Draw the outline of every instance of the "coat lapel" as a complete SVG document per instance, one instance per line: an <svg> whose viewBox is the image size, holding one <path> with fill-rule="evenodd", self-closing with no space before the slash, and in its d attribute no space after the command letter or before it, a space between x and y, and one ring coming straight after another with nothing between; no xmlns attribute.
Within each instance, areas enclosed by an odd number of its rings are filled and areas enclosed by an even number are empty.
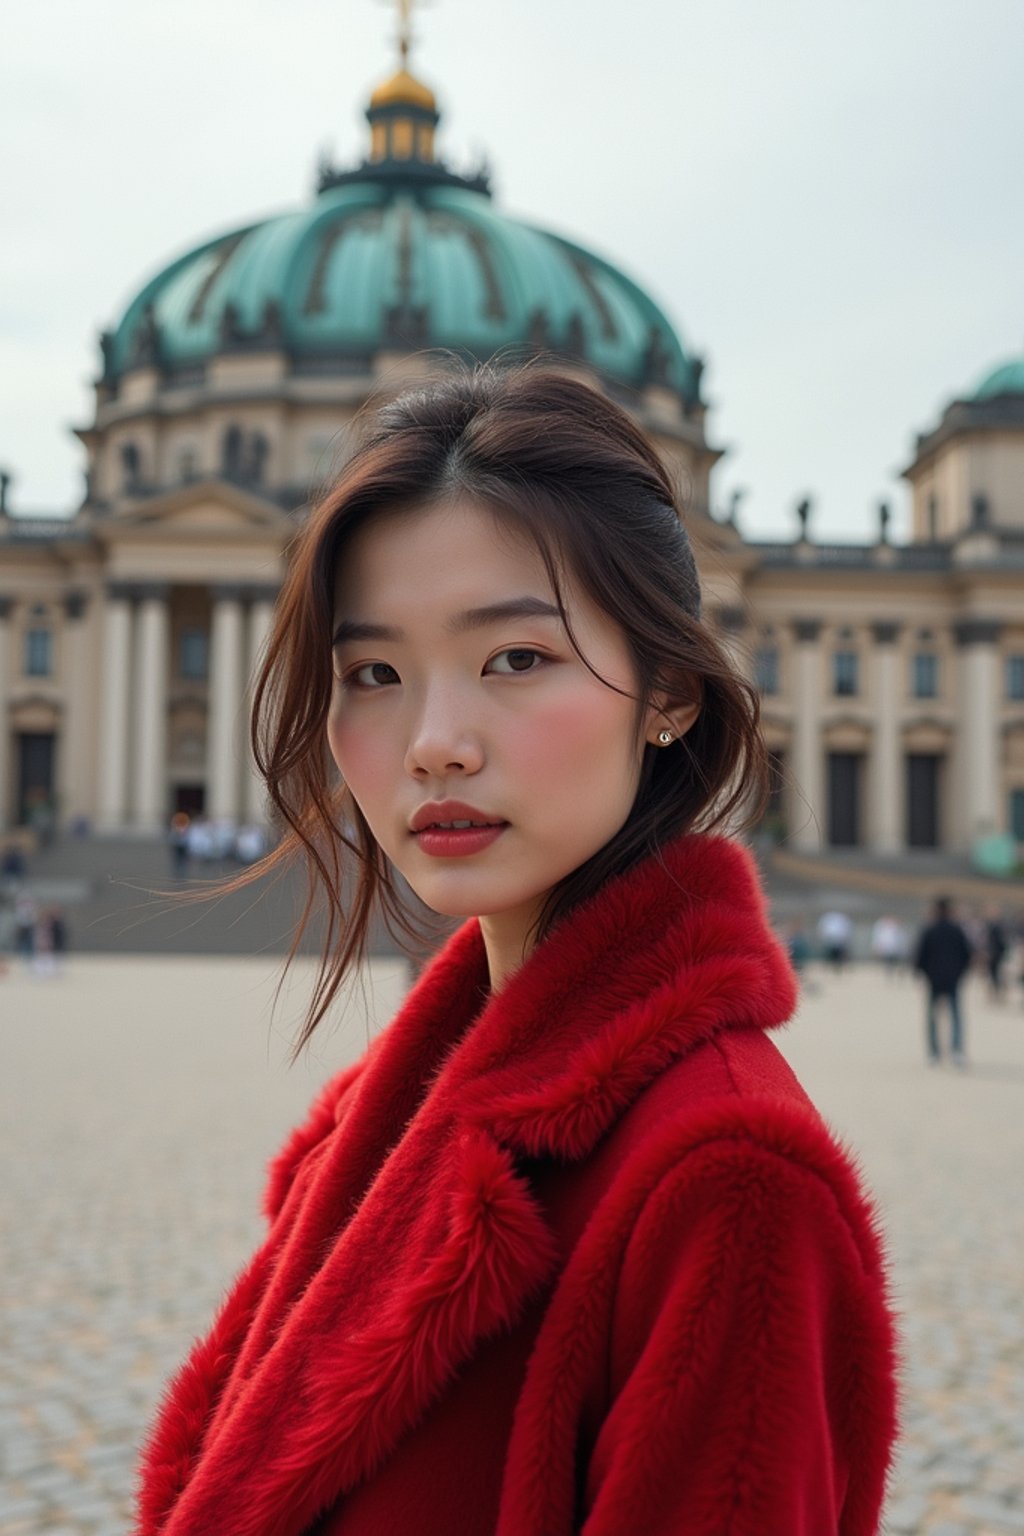
<svg viewBox="0 0 1024 1536"><path fill-rule="evenodd" d="M527 1180L516 1170L517 1155L572 1160L586 1156L643 1088L674 1059L728 1023L772 1025L789 1016L795 998L791 972L765 921L757 877L744 850L723 840L694 836L615 880L556 928L496 997L486 998L486 958L477 922L465 923L421 978L394 1023L374 1044L337 1127L322 1100L312 1115L322 1140L298 1132L278 1161L273 1206L280 1208L266 1244L239 1281L209 1339L199 1346L171 1390L144 1465L140 1533L183 1536L230 1529L234 1536L300 1536L321 1512L375 1472L485 1339L511 1327L565 1262Z"/></svg>

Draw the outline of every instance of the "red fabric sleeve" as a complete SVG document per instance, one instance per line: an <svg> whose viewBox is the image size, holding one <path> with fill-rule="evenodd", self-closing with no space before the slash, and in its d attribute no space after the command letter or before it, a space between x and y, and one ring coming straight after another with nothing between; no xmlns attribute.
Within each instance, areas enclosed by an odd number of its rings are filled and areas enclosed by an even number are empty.
<svg viewBox="0 0 1024 1536"><path fill-rule="evenodd" d="M658 1536L874 1536L878 1524L895 1418L892 1326L884 1295L877 1235L851 1169L838 1164L850 1187L840 1191L818 1171L741 1135L697 1147L666 1175L645 1203L626 1250L617 1296L609 1365L611 1405L589 1458L583 1536L619 1536L625 1529Z"/></svg>

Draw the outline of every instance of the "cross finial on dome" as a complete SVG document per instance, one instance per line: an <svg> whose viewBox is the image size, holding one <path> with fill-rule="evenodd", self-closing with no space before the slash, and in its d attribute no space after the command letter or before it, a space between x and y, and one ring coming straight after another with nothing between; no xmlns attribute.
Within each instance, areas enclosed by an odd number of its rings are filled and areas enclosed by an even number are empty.
<svg viewBox="0 0 1024 1536"><path fill-rule="evenodd" d="M389 4L397 4L399 23L398 41L400 56L400 68L407 68L412 39L412 16L415 5L427 3L427 0L384 0Z"/></svg>

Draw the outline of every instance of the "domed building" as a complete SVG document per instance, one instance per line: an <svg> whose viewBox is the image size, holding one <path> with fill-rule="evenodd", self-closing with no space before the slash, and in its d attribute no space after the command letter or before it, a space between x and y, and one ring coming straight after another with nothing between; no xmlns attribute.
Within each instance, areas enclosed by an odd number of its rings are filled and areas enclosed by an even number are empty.
<svg viewBox="0 0 1024 1536"><path fill-rule="evenodd" d="M176 808L240 821L261 815L261 788L247 768L240 703L269 626L288 541L306 508L345 457L351 422L369 397L387 395L455 359L515 359L543 354L609 392L644 422L688 485L695 516L707 519L709 471L719 454L705 440L700 363L653 300L622 271L581 245L507 215L494 203L485 169L462 175L437 156L434 139L440 116L434 94L406 69L406 41L401 68L370 97L368 156L354 169L321 166L317 194L310 206L228 231L177 257L146 282L112 330L103 333L94 422L77 432L87 452L87 495L74 520L53 527L0 518L0 558L6 591L0 626L27 669L14 668L0 771L0 821L22 821L40 801L55 806L61 822L82 818L101 829L159 830ZM42 600L20 605L12 631L12 592L19 587Z"/></svg>
<svg viewBox="0 0 1024 1536"><path fill-rule="evenodd" d="M46 816L107 831L158 832L178 808L236 822L260 820L264 803L245 745L246 700L296 525L348 452L352 422L363 406L457 360L547 357L618 399L652 435L688 492L688 523L700 564L707 614L758 686L777 779L768 826L798 850L858 845L888 856L909 848L966 849L993 830L1024 838L1024 358L997 367L923 435L905 472L914 499L910 542L894 545L885 506L869 544L816 542L810 504L801 506L794 539L778 543L744 539L733 512L713 517L709 480L719 453L706 439L701 362L648 293L589 248L505 214L494 202L485 167L463 174L437 156L435 94L408 71L406 37L399 71L371 94L367 156L353 169L323 165L311 205L227 232L172 260L144 285L102 343L94 422L77 432L87 452L87 497L71 519L29 521L7 515L0 475L0 828Z"/></svg>
<svg viewBox="0 0 1024 1536"><path fill-rule="evenodd" d="M105 334L95 424L81 435L90 456L89 509L104 517L182 484L213 478L240 486L288 511L302 505L339 451L339 434L370 393L392 390L450 358L471 360L553 354L625 403L652 430L692 485L695 505L706 511L709 469L717 456L704 442L700 360L688 352L655 302L620 270L585 248L501 212L492 199L487 174L460 175L435 156L434 139L439 117L433 93L404 68L373 92L368 111L370 154L355 170L321 168L317 198L309 207L229 231L172 261L140 290L113 331Z"/></svg>

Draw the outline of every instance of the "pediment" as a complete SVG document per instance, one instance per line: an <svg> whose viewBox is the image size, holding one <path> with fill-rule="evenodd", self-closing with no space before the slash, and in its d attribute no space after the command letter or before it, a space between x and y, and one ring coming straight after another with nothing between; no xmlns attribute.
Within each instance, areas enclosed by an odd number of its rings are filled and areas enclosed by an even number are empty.
<svg viewBox="0 0 1024 1536"><path fill-rule="evenodd" d="M218 481L201 481L140 503L117 518L117 526L125 530L158 532L162 535L226 535L280 533L291 529L291 521L280 507L246 490Z"/></svg>

